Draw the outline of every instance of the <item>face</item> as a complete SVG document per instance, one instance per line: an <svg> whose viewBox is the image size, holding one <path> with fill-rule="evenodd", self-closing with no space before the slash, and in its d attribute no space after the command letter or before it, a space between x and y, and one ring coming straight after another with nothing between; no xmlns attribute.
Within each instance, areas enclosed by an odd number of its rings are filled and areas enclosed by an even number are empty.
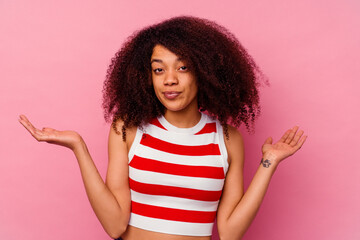
<svg viewBox="0 0 360 240"><path fill-rule="evenodd" d="M153 53L151 57L152 81L156 96L166 109L166 111L173 111L173 112L198 110L197 95L198 90L196 78L191 67L182 59L161 45L156 45L153 50Z"/></svg>

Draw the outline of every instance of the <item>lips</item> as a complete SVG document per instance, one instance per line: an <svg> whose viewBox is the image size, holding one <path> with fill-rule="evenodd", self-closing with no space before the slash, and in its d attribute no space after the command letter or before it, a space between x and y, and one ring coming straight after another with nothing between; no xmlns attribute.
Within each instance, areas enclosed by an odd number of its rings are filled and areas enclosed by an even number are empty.
<svg viewBox="0 0 360 240"><path fill-rule="evenodd" d="M170 100L174 99L178 96L179 96L181 92L171 91L167 91L163 93L165 97L166 98Z"/></svg>

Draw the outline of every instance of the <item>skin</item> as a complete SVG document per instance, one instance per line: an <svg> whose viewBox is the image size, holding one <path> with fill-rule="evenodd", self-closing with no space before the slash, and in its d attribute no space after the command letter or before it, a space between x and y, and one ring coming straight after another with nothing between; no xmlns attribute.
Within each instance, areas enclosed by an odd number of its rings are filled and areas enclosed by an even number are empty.
<svg viewBox="0 0 360 240"><path fill-rule="evenodd" d="M60 131L50 128L36 129L25 116L21 115L19 121L38 142L42 141L66 147L73 151L77 159L88 198L95 213L106 232L113 238L121 236L126 240L146 239L151 240L210 240L211 236L201 237L172 235L148 231L133 227L128 225L130 213L130 193L128 179L128 152L134 139L136 131L135 127L126 129L127 138L124 143L122 136L115 133L114 129L110 127L108 146L109 160L106 181L104 182L99 174L82 137L76 131ZM255 174L249 187L244 194L243 181L244 149L242 136L236 128L229 126L229 138L224 137L228 154L229 168L226 178L224 187L217 214L217 220L219 236L221 240L234 239L240 239L248 228L255 216L265 195L272 176L276 170L279 163L299 150L307 138L297 126L286 131L279 141L274 144L270 136L265 142L262 147L263 160ZM177 127L184 128L195 126L200 119L197 103L197 82L191 68L174 54L161 45L157 45L154 49L151 60L153 86L157 97L166 109L164 116L170 123ZM123 123L119 120L116 124L120 130Z"/></svg>
<svg viewBox="0 0 360 240"><path fill-rule="evenodd" d="M161 45L155 45L151 59L152 75L152 82L156 95L160 101L166 108L164 116L167 120L175 126L183 128L191 127L195 125L199 122L201 115L198 110L197 95L198 90L196 77L189 66L184 61ZM170 99L166 97L166 93L175 93L179 95L176 98Z"/></svg>

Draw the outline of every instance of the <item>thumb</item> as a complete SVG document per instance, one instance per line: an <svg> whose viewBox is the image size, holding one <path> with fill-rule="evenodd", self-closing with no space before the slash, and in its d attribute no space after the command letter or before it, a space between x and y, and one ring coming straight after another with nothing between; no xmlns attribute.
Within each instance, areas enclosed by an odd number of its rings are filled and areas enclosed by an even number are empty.
<svg viewBox="0 0 360 240"><path fill-rule="evenodd" d="M273 140L272 137L268 137L265 141L264 144L272 144Z"/></svg>

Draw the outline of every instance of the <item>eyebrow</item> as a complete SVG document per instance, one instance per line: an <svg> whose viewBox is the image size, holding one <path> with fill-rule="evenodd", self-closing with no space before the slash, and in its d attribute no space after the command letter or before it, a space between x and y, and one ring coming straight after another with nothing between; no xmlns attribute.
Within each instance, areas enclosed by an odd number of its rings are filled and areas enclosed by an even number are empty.
<svg viewBox="0 0 360 240"><path fill-rule="evenodd" d="M164 62L160 59L152 59L151 61L151 65L153 62L163 63ZM183 58L177 58L176 61L178 62L183 60Z"/></svg>

